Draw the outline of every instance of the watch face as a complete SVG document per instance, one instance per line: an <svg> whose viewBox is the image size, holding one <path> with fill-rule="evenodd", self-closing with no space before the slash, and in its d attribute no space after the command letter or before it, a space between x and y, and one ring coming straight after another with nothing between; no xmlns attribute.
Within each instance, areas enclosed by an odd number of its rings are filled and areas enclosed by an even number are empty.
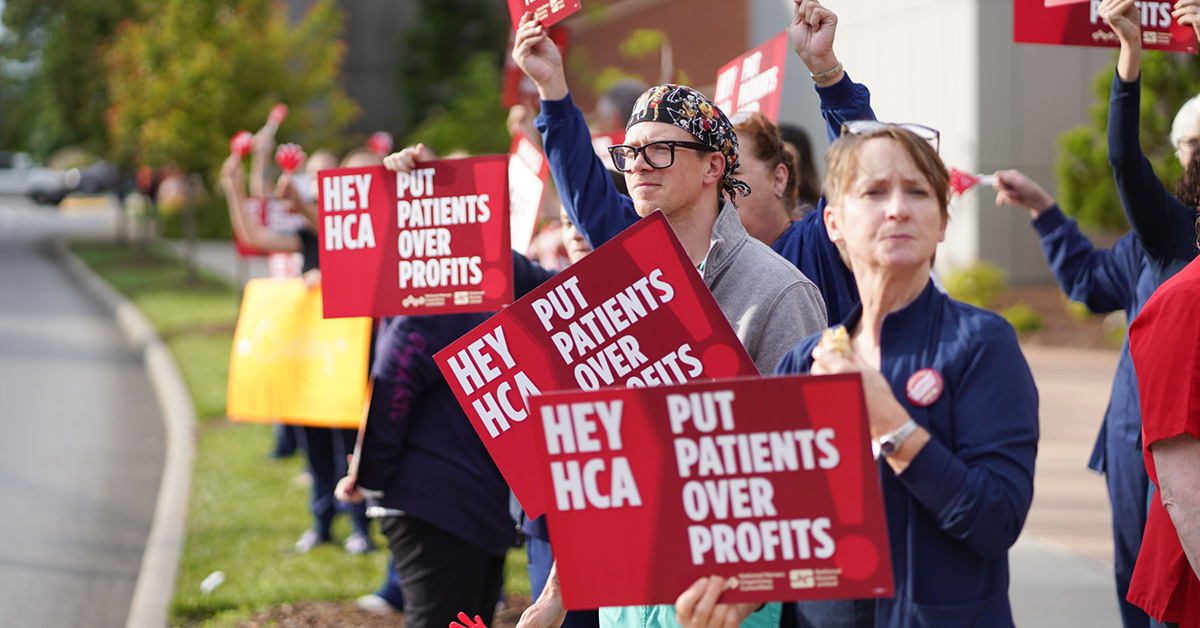
<svg viewBox="0 0 1200 628"><path fill-rule="evenodd" d="M890 440L881 440L879 445L880 453L885 456L889 456L895 453L896 449L895 444Z"/></svg>

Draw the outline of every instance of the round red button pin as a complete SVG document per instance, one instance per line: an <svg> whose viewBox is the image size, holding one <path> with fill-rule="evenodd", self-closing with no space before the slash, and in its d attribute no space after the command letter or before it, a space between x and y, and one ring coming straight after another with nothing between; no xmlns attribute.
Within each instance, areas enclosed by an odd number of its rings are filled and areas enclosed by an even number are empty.
<svg viewBox="0 0 1200 628"><path fill-rule="evenodd" d="M944 380L940 373L931 368L924 368L913 373L908 380L906 386L906 392L908 400L915 405L921 407L928 407L938 400L944 391Z"/></svg>

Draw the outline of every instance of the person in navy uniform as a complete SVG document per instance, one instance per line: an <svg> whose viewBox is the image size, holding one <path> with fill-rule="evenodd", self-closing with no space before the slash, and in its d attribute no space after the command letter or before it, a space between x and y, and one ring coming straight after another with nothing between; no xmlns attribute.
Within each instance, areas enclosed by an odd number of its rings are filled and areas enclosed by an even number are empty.
<svg viewBox="0 0 1200 628"><path fill-rule="evenodd" d="M1008 550L1019 536L1031 504L1038 435L1038 399L1034 381L1011 326L996 314L953 300L936 289L929 278L937 245L944 238L948 217L948 174L936 151L937 133L928 128L866 121L848 124L827 155L825 224L831 239L845 250L862 300L840 324L848 335L842 343L823 342L823 335L810 336L791 350L778 365L777 374L858 372L862 375L871 435L876 444L895 581L895 598L841 601L799 603L800 626L974 626L1014 626L1008 595Z"/></svg>

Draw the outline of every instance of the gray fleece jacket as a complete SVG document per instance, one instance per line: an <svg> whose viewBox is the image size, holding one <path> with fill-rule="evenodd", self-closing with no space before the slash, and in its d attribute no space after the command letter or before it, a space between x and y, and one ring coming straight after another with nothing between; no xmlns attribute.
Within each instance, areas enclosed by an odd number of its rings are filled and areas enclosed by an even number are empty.
<svg viewBox="0 0 1200 628"><path fill-rule="evenodd" d="M702 274L717 303L761 373L770 376L784 354L804 338L825 329L827 325L824 302L817 287L795 267L764 244L750 237L740 222L736 207L722 197L719 215L714 225L710 248L704 262Z"/></svg>

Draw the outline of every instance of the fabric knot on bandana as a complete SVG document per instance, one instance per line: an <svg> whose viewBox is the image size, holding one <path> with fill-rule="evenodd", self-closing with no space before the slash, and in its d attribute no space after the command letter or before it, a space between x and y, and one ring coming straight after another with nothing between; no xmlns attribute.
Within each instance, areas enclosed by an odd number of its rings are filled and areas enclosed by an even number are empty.
<svg viewBox="0 0 1200 628"><path fill-rule="evenodd" d="M637 100L625 130L641 122L664 122L681 128L696 137L699 142L709 146L722 153L725 159L723 190L733 200L735 195L746 196L752 191L747 184L732 176L739 166L737 136L728 118L712 101L693 88L675 84L663 84L649 89Z"/></svg>

